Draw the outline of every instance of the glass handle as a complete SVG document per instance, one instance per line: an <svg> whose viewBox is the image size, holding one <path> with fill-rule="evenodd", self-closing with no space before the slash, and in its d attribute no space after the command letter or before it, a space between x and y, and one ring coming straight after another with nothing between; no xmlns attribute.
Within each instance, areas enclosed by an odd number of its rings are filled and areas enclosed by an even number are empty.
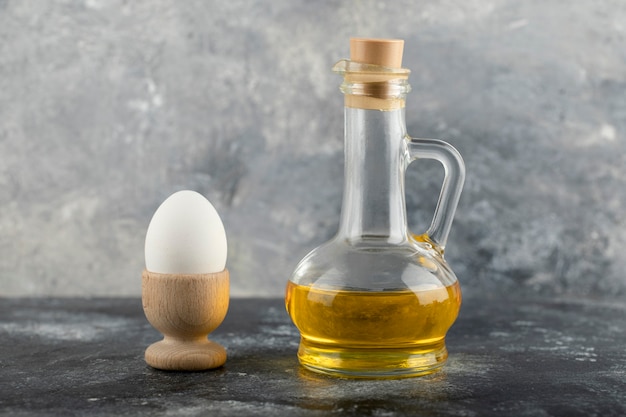
<svg viewBox="0 0 626 417"><path fill-rule="evenodd" d="M410 162L420 159L433 159L438 161L444 166L444 180L432 222L426 233L426 238L435 244L436 248L443 253L463 186L465 178L465 165L459 152L451 145L444 141L433 139L416 139L410 138L408 146Z"/></svg>

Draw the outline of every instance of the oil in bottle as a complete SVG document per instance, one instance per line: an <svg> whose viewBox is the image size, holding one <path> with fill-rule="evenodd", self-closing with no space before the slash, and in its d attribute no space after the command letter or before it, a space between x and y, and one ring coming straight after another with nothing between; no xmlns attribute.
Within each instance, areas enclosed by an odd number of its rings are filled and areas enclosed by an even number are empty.
<svg viewBox="0 0 626 417"><path fill-rule="evenodd" d="M306 367L325 373L367 377L368 370L375 370L377 378L388 368L390 377L423 375L434 371L445 362L447 355L444 341L446 333L457 317L461 301L461 294L458 281L451 285L416 290L384 291L360 291L319 289L314 286L302 286L289 282L287 287L286 302L287 309L293 321L300 331L302 337L298 354L301 363Z"/></svg>

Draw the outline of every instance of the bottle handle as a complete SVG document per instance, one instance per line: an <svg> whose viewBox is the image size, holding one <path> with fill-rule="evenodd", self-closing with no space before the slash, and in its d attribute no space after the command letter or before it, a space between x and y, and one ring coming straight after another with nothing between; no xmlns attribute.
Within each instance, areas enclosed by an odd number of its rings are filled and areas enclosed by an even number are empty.
<svg viewBox="0 0 626 417"><path fill-rule="evenodd" d="M434 244L437 250L443 253L463 186L465 178L465 165L460 153L451 145L444 141L435 139L419 139L409 138L408 148L410 163L418 159L433 159L438 161L444 166L444 176L443 183L431 225L423 238Z"/></svg>

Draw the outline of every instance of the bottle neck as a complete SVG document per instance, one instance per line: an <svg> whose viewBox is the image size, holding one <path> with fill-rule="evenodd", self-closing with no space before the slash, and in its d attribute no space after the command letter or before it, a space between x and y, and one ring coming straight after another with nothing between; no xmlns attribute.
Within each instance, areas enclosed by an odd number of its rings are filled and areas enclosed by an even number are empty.
<svg viewBox="0 0 626 417"><path fill-rule="evenodd" d="M383 240L388 243L400 243L406 241L408 235L404 191L404 175L408 157L405 112L403 107L384 111L345 107L345 175L343 203L338 238L355 242L365 240Z"/></svg>

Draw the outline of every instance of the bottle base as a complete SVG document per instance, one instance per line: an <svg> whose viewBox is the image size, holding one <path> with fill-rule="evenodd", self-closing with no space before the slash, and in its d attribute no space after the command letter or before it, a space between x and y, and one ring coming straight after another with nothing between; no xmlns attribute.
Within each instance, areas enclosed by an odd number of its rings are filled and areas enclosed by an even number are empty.
<svg viewBox="0 0 626 417"><path fill-rule="evenodd" d="M390 348L351 348L330 346L310 341L302 337L299 348L298 357L301 365L312 371L336 377L370 379L383 379L404 378L424 376L436 372L445 364L448 355L444 340L431 344L414 347Z"/></svg>

